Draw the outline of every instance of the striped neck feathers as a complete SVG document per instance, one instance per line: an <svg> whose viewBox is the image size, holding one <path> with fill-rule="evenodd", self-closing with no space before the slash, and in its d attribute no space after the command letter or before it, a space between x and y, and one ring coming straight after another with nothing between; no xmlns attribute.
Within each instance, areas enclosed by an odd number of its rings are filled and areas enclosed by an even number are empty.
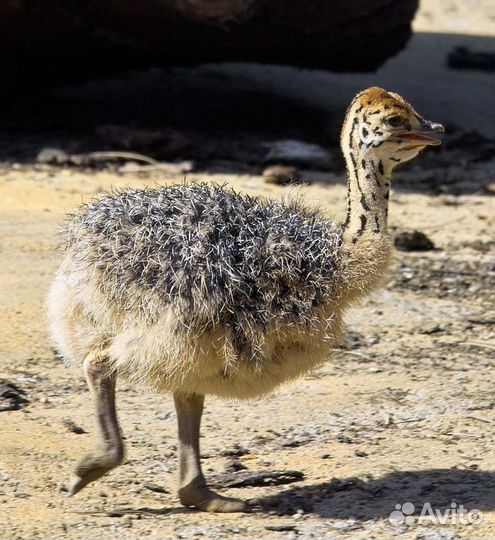
<svg viewBox="0 0 495 540"><path fill-rule="evenodd" d="M357 116L345 125L342 134L342 150L347 164L348 182L347 214L343 226L343 242L354 244L365 234L369 233L373 235L387 235L388 208L391 172L397 162L382 158L377 150L377 145L372 138L367 142L368 134L366 124L360 123Z"/></svg>

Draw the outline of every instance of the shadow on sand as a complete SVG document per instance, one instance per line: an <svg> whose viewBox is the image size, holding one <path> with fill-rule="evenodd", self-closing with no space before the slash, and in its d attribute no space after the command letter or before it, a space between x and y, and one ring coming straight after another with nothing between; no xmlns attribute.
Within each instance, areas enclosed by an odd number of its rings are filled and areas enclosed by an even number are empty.
<svg viewBox="0 0 495 540"><path fill-rule="evenodd" d="M397 471L376 479L364 480L357 478L333 479L329 482L287 489L275 495L259 499L258 503L263 510L272 510L281 514L294 514L299 508L323 517L339 519L353 518L363 520L387 518L396 507L407 502L414 503L415 513L419 514L424 504L429 503L432 508L442 511L452 508L451 504L463 505L466 511L476 509L482 511L495 510L495 472L453 468L411 471Z"/></svg>
<svg viewBox="0 0 495 540"><path fill-rule="evenodd" d="M356 477L342 478L333 478L328 482L310 485L292 487L270 496L250 500L252 512L274 515L293 515L299 510L322 517L341 520L350 518L362 521L386 519L395 510L406 502L414 504L414 515L419 515L425 504L429 504L434 512L438 511L443 514L454 507L458 509L462 506L467 513L476 510L483 512L495 510L495 472L453 468L410 471L397 471L375 479L364 480ZM187 514L196 510L176 506L159 508L143 507L128 507L105 511L105 516L118 517L126 515L159 516ZM235 490L231 490L229 495L235 495ZM89 514L99 514L90 510Z"/></svg>

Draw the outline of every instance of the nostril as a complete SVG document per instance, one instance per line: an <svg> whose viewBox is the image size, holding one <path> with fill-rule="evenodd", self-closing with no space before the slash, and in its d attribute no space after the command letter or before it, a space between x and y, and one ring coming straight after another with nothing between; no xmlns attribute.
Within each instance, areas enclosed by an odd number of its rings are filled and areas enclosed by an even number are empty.
<svg viewBox="0 0 495 540"><path fill-rule="evenodd" d="M443 125L439 123L438 123L425 120L422 123L422 128L429 131L438 132L444 132L445 130Z"/></svg>

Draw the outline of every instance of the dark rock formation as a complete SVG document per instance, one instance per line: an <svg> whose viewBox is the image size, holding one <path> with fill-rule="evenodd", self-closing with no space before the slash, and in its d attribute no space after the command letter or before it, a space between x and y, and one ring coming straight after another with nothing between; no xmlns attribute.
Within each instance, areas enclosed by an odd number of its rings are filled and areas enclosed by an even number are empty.
<svg viewBox="0 0 495 540"><path fill-rule="evenodd" d="M2 74L0 88L30 89L29 84L45 84L74 81L123 69L171 65L190 65L204 62L241 61L282 64L339 71L372 71L402 48L410 36L410 23L418 6L418 0L223 0L118 0L79 0L37 0L25 2L10 1L0 2L0 69Z"/></svg>

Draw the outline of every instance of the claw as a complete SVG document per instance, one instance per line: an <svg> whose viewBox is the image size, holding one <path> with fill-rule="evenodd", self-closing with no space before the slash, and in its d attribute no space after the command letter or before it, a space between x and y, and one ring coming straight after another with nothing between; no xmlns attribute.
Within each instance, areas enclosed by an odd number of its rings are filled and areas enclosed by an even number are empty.
<svg viewBox="0 0 495 540"><path fill-rule="evenodd" d="M207 488L208 487L198 488L197 486L189 485L179 489L179 498L184 506L196 508L203 511L219 513L245 512L249 510L247 503L239 499L222 496Z"/></svg>
<svg viewBox="0 0 495 540"><path fill-rule="evenodd" d="M123 453L122 449L108 450L102 453L90 453L84 456L77 465L75 470L67 485L67 497L73 496L81 490L88 484L96 480L120 464L123 460Z"/></svg>

